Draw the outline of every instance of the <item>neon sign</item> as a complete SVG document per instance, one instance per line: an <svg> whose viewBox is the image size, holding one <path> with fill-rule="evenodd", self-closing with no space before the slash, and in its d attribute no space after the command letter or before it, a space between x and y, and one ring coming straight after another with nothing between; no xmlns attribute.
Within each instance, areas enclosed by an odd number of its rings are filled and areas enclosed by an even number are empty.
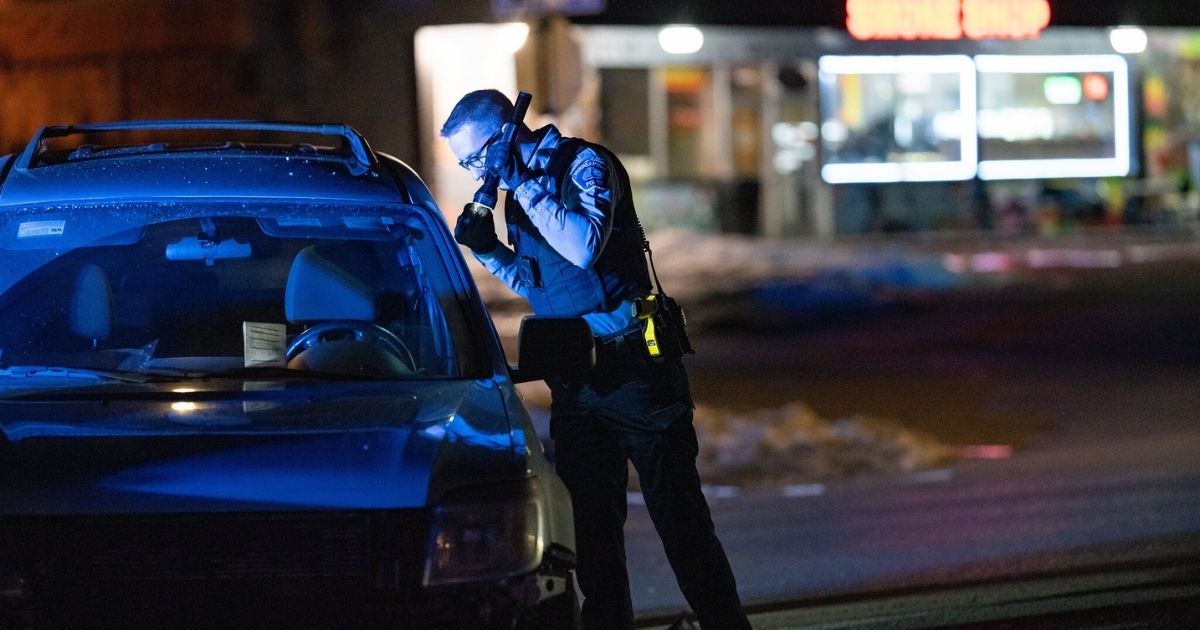
<svg viewBox="0 0 1200 630"><path fill-rule="evenodd" d="M847 28L853 37L862 40L879 39L892 40L941 39L1014 39L1035 38L1049 24L1051 11L1048 0L846 0Z"/></svg>
<svg viewBox="0 0 1200 630"><path fill-rule="evenodd" d="M1050 8L1048 0L963 0L962 19L964 35L972 39L1016 39L1035 38L1050 22Z"/></svg>

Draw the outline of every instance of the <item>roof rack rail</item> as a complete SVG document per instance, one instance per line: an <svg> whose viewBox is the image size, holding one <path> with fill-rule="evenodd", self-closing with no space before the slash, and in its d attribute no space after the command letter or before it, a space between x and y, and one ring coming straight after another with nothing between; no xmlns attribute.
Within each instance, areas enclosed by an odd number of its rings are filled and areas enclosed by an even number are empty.
<svg viewBox="0 0 1200 630"><path fill-rule="evenodd" d="M293 133L340 137L344 139L354 159L350 167L352 175L363 175L376 167L377 161L365 138L348 125L339 123L303 123L226 119L161 119L157 120L138 120L41 127L13 164L14 170L24 171L36 165L38 158L45 152L47 139L84 133L167 130L246 131Z"/></svg>

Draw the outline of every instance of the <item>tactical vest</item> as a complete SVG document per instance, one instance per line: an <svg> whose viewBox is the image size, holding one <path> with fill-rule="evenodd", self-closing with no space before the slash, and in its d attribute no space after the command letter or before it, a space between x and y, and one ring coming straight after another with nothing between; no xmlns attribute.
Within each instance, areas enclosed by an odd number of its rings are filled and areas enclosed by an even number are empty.
<svg viewBox="0 0 1200 630"><path fill-rule="evenodd" d="M571 165L580 151L590 148L607 157L615 171L611 180L614 186L611 230L600 254L589 269L579 267L565 259L547 243L511 193L506 198L506 216L508 239L518 258L518 277L529 285L528 298L533 312L538 315L573 316L613 310L624 300L649 293L651 289L649 274L642 246L643 236L633 203L628 175L616 156L602 147L576 138L563 138L548 161L546 172L549 176L552 196L561 200L560 192L568 180Z"/></svg>

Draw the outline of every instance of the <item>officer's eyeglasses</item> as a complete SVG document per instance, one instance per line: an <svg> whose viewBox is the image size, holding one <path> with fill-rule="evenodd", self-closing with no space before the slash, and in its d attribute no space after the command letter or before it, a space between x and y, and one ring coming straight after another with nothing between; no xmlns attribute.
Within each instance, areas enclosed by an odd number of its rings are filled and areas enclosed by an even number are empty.
<svg viewBox="0 0 1200 630"><path fill-rule="evenodd" d="M458 161L458 165L464 169L475 168L481 168L484 166L486 159L485 153L489 146L497 140L502 132L498 130L491 135L475 153L463 159Z"/></svg>

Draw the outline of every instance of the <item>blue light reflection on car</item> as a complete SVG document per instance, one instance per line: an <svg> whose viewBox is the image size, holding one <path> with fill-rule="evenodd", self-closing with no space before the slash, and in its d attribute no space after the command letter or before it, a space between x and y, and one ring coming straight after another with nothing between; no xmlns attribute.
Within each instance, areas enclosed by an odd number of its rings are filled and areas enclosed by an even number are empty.
<svg viewBox="0 0 1200 630"><path fill-rule="evenodd" d="M515 436L519 436L522 442L524 436L520 434L498 433L484 431L477 427L473 426L464 418L456 416L443 424L436 424L426 427L422 431L425 435L435 440L446 439L452 442L460 442L467 445L481 447L499 451L506 451L512 448Z"/></svg>
<svg viewBox="0 0 1200 630"><path fill-rule="evenodd" d="M299 506L377 508L423 504L428 489L429 469L427 462L404 456L409 439L409 429L395 429L348 434L322 434L282 439L262 445L211 452L154 463L122 471L100 480L99 485L121 491ZM398 483L380 484L382 478L396 479Z"/></svg>
<svg viewBox="0 0 1200 630"><path fill-rule="evenodd" d="M575 545L568 494L537 444L527 413L516 400L514 374L528 380L544 372L511 370L443 214L414 170L393 157L372 153L362 138L344 126L236 121L139 121L42 129L18 159L0 156L0 533L23 561L8 565L0 544L0 579L31 585L14 596L57 627L171 627L184 607L231 627L258 627L267 617L287 627L450 627L519 627L529 619L550 619L543 627L570 627L575 615L570 573ZM537 506L539 536L512 541L520 557L541 558L537 566L478 566L454 558L455 594L452 602L420 580L431 535L457 534L431 521L447 511L483 516L468 523L496 528L506 513L478 509L508 504ZM35 566L66 566L45 579L31 577ZM236 576L212 571L232 559ZM137 141L110 134L134 131Z"/></svg>
<svg viewBox="0 0 1200 630"><path fill-rule="evenodd" d="M421 505L427 498L430 471L429 462L440 441L507 453L515 442L524 443L522 433L490 432L455 414L446 419L392 430L368 431L357 434L315 434L298 441L291 437L272 444L203 453L130 468L100 480L98 485L120 491L313 507L385 508L400 505ZM394 479L394 484L379 484L379 479Z"/></svg>

